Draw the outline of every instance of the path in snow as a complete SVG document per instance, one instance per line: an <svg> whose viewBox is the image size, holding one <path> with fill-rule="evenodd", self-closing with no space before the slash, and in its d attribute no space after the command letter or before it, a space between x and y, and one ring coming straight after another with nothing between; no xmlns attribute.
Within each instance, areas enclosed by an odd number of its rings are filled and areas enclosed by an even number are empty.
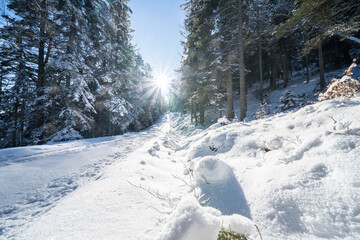
<svg viewBox="0 0 360 240"><path fill-rule="evenodd" d="M167 132L166 118L144 132L126 134L121 136L84 140L70 142L51 145L35 146L0 150L0 238L27 239L48 239L56 237L56 231L61 232L61 239L66 231L72 239L75 235L84 236L84 225L89 225L89 218L96 225L100 227L110 227L97 221L107 221L116 228L123 224L131 224L126 213L134 207L143 202L143 194L150 195L140 189L136 189L126 181L136 176L133 182L147 182L140 172L147 167L146 157L158 158L160 146L156 141L160 136L164 140L160 143L170 149L174 146L174 142L170 140ZM40 226L31 228L32 233L20 234L29 225ZM47 223L50 215L53 228L43 230ZM62 224L68 225L71 221L75 225L70 229L62 229ZM111 216L100 217L95 215L101 212L108 212ZM132 161L136 166L129 169L128 164ZM134 155L134 151L139 149L146 153L138 153ZM89 235L86 239L97 238L95 233L93 237ZM144 159L138 160L140 154L144 154ZM119 237L123 236L121 232L115 235ZM95 232L96 226L90 226ZM85 211L80 214L74 214L80 211ZM138 167L138 172L132 172ZM116 210L116 203L120 204ZM116 212L119 216L112 216ZM75 227L76 223L82 226ZM83 206L89 205L88 209Z"/></svg>

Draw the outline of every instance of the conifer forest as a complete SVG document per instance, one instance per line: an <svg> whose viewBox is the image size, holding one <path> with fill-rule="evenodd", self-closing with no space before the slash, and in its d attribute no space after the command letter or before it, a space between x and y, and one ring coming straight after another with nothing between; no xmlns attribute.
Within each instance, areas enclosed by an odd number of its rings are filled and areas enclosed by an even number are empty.
<svg viewBox="0 0 360 240"><path fill-rule="evenodd" d="M159 99L148 93L148 86L144 79L151 76L151 67L144 62L130 41L131 33L129 18L131 11L126 1L110 1L111 7L105 1L93 0L78 1L54 0L31 1L23 0L2 1L8 8L1 17L2 23L0 32L0 54L1 58L0 81L0 147L19 146L74 139L115 135L143 129L151 125L161 114Z"/></svg>
<svg viewBox="0 0 360 240"><path fill-rule="evenodd" d="M131 42L132 34L129 17L131 10L126 1L80 0L33 0L2 0L2 7L0 45L1 66L0 73L0 147L11 147L82 138L109 136L144 129L156 121L166 107L162 103L159 94L149 92L151 87L147 81L152 77L151 66L144 61ZM182 7L186 14L182 31L184 52L177 79L173 84L175 90L171 91L170 110L190 113L195 124L205 125L206 111L218 111L220 118L223 114L230 120L234 118L234 98L239 97L241 103L239 121L245 120L247 109L247 89L254 83L260 83L259 102L264 103L264 83L269 82L270 89L286 88L290 78L300 70L306 69L307 82L314 67L319 68L320 76L318 90L325 89L324 71L339 68L351 64L354 51L359 48L360 4L357 0L342 1L338 0L279 0L275 1L249 0L208 0L194 1L183 2Z"/></svg>
<svg viewBox="0 0 360 240"><path fill-rule="evenodd" d="M191 113L193 121L197 124L205 124L205 108L217 109L221 117L223 113L229 119L234 119L234 90L240 101L240 121L244 120L247 115L247 89L257 82L260 87L258 99L260 103L264 104L264 83L268 83L267 87L271 89L287 88L290 78L303 70L306 71L306 81L309 82L312 69L317 68L319 72L319 82L316 90L321 91L326 87L324 72L350 65L354 58L358 58L358 51L360 47L360 2L356 0L352 1L331 0L206 0L204 1L187 1L183 6L186 16L184 27L184 53L180 70L181 76L180 83L182 91L176 95L180 110L186 104L186 111Z"/></svg>

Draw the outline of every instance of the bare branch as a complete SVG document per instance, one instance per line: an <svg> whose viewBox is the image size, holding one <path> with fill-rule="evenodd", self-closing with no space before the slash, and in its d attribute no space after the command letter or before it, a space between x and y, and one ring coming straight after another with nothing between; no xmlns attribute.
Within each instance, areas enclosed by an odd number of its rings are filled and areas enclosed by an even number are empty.
<svg viewBox="0 0 360 240"><path fill-rule="evenodd" d="M190 184L188 183L183 179L173 174L172 175L174 178L179 180L186 184L188 186L190 186Z"/></svg>
<svg viewBox="0 0 360 240"><path fill-rule="evenodd" d="M128 183L133 186L141 189L147 192L153 196L161 200L165 200L166 202L166 200L170 202L171 201L170 196L167 192L167 194L162 194L158 192L160 191L156 190L156 192L149 187L150 188L146 189L141 185L142 184L138 185L131 183L128 179L127 181Z"/></svg>

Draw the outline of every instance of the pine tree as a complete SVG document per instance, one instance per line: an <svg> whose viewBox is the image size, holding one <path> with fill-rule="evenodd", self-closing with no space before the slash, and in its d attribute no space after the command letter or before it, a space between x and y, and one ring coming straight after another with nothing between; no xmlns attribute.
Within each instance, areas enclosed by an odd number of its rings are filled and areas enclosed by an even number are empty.
<svg viewBox="0 0 360 240"><path fill-rule="evenodd" d="M1 119L4 124L1 133L6 138L2 142L2 147L11 146L17 146L26 144L24 139L27 115L29 111L27 107L29 102L33 96L30 91L35 88L36 70L34 67L36 64L36 56L32 50L35 45L33 28L28 25L32 19L27 15L21 12L17 15L24 17L23 19L19 19L5 15L3 18L9 23L2 26L0 37L2 42L1 51L1 94L0 111ZM15 9L22 6L27 7L25 1L10 1L8 8Z"/></svg>
<svg viewBox="0 0 360 240"><path fill-rule="evenodd" d="M350 1L334 0L323 0L319 1L315 0L297 0L298 6L296 10L292 12L292 13L286 24L282 25L280 29L280 34L287 32L293 32L296 30L301 30L309 39L305 44L302 55L307 55L311 49L318 49L318 60L320 72L320 78L319 85L322 90L325 86L323 53L323 43L328 39L336 35L347 36L357 31L360 26L360 2L355 0Z"/></svg>
<svg viewBox="0 0 360 240"><path fill-rule="evenodd" d="M1 27L0 54L1 58L0 99L1 133L1 147L58 141L87 137L119 134L127 131L143 129L153 123L161 114L159 94L144 98L140 97L146 95L149 88L146 83L151 77L150 68L136 52L134 46L130 43L131 35L129 16L131 12L126 1L112 1L105 4L100 0L38 0L30 2L21 0L9 0L8 8L17 16L16 18L4 17L9 24Z"/></svg>
<svg viewBox="0 0 360 240"><path fill-rule="evenodd" d="M217 1L213 1L204 2L190 1L185 4L184 8L188 13L188 17L185 22L185 28L188 32L187 41L185 48L185 56L182 65L182 69L183 81L186 81L191 93L189 100L192 118L195 120L195 124L197 124L197 107L199 110L199 122L202 126L205 122L205 106L210 100L214 98L216 90L215 81L216 75L212 70L212 63L216 57L213 50L217 47L212 45L214 37L212 32L214 31L215 19L212 14L216 7Z"/></svg>

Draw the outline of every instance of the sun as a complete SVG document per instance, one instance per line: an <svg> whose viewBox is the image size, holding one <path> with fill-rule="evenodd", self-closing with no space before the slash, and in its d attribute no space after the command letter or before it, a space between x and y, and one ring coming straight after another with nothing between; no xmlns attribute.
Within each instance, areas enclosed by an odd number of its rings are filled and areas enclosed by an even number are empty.
<svg viewBox="0 0 360 240"><path fill-rule="evenodd" d="M171 78L167 73L163 72L155 72L154 75L154 80L155 86L159 89L160 89L162 94L165 95L168 93L169 89L169 85Z"/></svg>

